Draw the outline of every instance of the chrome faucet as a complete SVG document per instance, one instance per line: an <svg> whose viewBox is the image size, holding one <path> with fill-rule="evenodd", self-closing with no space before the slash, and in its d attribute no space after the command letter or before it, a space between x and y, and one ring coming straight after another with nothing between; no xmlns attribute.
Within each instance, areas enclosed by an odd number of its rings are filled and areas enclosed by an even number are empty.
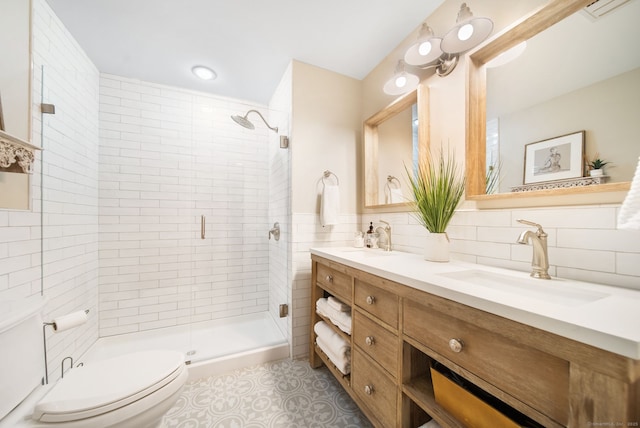
<svg viewBox="0 0 640 428"><path fill-rule="evenodd" d="M391 240L391 227L389 223L385 221L379 220L380 223L383 223L387 226L379 226L375 229L376 233L379 229L383 231L386 239L385 240L385 244L384 251L391 251L392 247Z"/></svg>
<svg viewBox="0 0 640 428"><path fill-rule="evenodd" d="M538 231L534 232L527 230L522 232L517 240L518 243L527 245L530 240L533 247L532 270L530 276L541 279L552 279L548 273L549 264L548 260L547 239L547 235L539 224L521 219L517 219L518 222L527 225L536 227Z"/></svg>

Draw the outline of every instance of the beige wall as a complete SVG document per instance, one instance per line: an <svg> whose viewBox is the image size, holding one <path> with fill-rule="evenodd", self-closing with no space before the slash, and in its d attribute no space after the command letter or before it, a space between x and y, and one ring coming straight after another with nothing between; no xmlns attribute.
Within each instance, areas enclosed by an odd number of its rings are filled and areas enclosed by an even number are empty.
<svg viewBox="0 0 640 428"><path fill-rule="evenodd" d="M522 176L524 157L524 145L582 130L586 131L585 156L591 160L596 153L612 164L605 166L605 171L612 182L631 181L637 164L637 158L633 155L638 153L637 137L640 133L640 123L637 119L640 115L640 68L564 95L544 103L500 117L500 150L503 163L503 176L500 192L508 192L510 187L522 184ZM599 100L594 104L588 100Z"/></svg>
<svg viewBox="0 0 640 428"><path fill-rule="evenodd" d="M359 185L358 152L361 139L361 81L300 62L294 60L292 77L293 83L293 107L291 137L292 171L292 213L319 213L318 197L321 187L320 179L324 170L330 170L339 177L341 196L341 213L356 213L360 204Z"/></svg>

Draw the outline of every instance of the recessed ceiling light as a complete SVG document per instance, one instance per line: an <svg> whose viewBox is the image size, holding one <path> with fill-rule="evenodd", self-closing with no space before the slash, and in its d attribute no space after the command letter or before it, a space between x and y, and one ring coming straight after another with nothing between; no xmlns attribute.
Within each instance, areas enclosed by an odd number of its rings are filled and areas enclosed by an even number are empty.
<svg viewBox="0 0 640 428"><path fill-rule="evenodd" d="M192 69L193 74L197 76L199 78L203 80L212 80L216 79L217 75L213 70L209 68L204 66L198 65L199 66L194 66Z"/></svg>

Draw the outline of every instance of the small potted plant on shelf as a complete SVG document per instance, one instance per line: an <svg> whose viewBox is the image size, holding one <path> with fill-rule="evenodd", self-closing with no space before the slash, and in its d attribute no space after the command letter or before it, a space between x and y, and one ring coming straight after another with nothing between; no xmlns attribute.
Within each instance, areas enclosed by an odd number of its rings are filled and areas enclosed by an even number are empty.
<svg viewBox="0 0 640 428"><path fill-rule="evenodd" d="M465 185L465 178L459 169L451 152L445 157L441 149L438 157L431 155L421 160L418 164L416 171L411 171L405 166L412 193L414 198L410 203L415 217L429 232L425 249L425 259L431 261L447 262L449 258L449 240L446 229L464 193Z"/></svg>
<svg viewBox="0 0 640 428"><path fill-rule="evenodd" d="M592 177L596 176L600 176L604 175L604 166L611 163L600 158L597 152L592 159L588 162L589 174Z"/></svg>

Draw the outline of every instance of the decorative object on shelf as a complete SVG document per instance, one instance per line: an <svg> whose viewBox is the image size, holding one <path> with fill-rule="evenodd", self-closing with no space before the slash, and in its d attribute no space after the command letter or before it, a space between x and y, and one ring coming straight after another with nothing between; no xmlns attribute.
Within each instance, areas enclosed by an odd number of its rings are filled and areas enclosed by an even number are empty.
<svg viewBox="0 0 640 428"><path fill-rule="evenodd" d="M584 153L585 130L528 144L525 147L524 172L524 178L523 183L527 184L559 180L582 177L583 173L583 166L582 161Z"/></svg>
<svg viewBox="0 0 640 428"><path fill-rule="evenodd" d="M406 71L406 65L418 67L422 69L435 68L437 74L441 77L448 76L455 68L459 59L459 55L477 46L488 37L493 29L493 23L491 19L483 17L475 18L466 3L462 3L460 10L457 17L455 26L445 33L444 37L436 37L432 29L427 23L423 23L419 31L417 41L406 52L403 60L399 61L393 77L384 84L384 92L391 95L399 95L413 90L420 80L417 76ZM415 81L413 88L409 83Z"/></svg>
<svg viewBox="0 0 640 428"><path fill-rule="evenodd" d="M430 261L447 262L449 258L449 240L446 229L464 193L465 179L456 163L452 151L445 156L442 147L437 158L431 155L420 161L416 171L412 172L405 166L414 200L410 202L415 217L429 232L425 249L425 259Z"/></svg>
<svg viewBox="0 0 640 428"><path fill-rule="evenodd" d="M605 161L599 157L597 152L592 159L587 165L589 170L589 175L593 177L602 176L604 175L604 167L611 162Z"/></svg>
<svg viewBox="0 0 640 428"><path fill-rule="evenodd" d="M590 177L583 177L572 179L545 182L521 185L511 187L511 192L527 192L541 190L555 189L579 187L603 184L607 181L609 177L602 175L604 176Z"/></svg>
<svg viewBox="0 0 640 428"><path fill-rule="evenodd" d="M10 168L16 161L24 173L30 173L32 165L35 159L35 150L39 150L41 149L1 130L0 131L0 168Z"/></svg>
<svg viewBox="0 0 640 428"><path fill-rule="evenodd" d="M637 167L632 181L631 186L619 211L617 222L618 226L618 229L631 229L640 230L640 156L639 158Z"/></svg>

